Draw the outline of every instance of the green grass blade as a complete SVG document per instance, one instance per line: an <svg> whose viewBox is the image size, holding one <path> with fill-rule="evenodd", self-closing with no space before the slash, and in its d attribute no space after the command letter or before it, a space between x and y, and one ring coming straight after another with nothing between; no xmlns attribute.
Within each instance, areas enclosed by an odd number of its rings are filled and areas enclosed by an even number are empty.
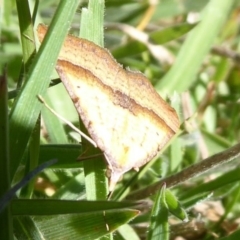
<svg viewBox="0 0 240 240"><path fill-rule="evenodd" d="M163 44L167 42L171 41L180 37L189 32L195 25L196 24L183 23L182 24L178 24L164 29L159 31L155 31L149 34L150 40L157 44Z"/></svg>
<svg viewBox="0 0 240 240"><path fill-rule="evenodd" d="M80 37L87 39L103 47L103 29L104 7L104 0L95 1L91 0L89 2L88 9L82 9L82 13L80 33ZM94 159L88 160L83 162L84 167L86 188L87 199L92 200L97 200L106 199L108 192L107 186L108 182L105 173L106 169L106 165L102 156L100 159ZM98 149L95 149L86 142L85 144L88 150L87 152L87 156L93 155L100 152Z"/></svg>
<svg viewBox="0 0 240 240"><path fill-rule="evenodd" d="M156 84L156 89L163 94L168 94L174 91L180 91L178 92L186 91L193 82L207 53L208 53L214 42L218 34L227 18L232 6L235 1L233 0L225 1L211 0L207 6L204 12L203 17L201 21L190 33L183 45L173 66L170 71L166 74L164 78Z"/></svg>
<svg viewBox="0 0 240 240"><path fill-rule="evenodd" d="M99 211L118 209L138 207L139 206L143 206L145 202L140 203L140 202L128 202L100 201L85 201L65 200L61 200L53 199L55 200L47 199L48 200L42 199L16 199L11 202L12 211L15 216L20 215L56 215L60 214L81 213L89 213Z"/></svg>
<svg viewBox="0 0 240 240"><path fill-rule="evenodd" d="M81 161L77 161L78 157L80 156L82 152L81 145L77 144L65 144L67 145L59 144L56 145L52 144L49 144L45 145L41 145L40 147L40 151L39 162L40 164L51 159L58 159L58 163L57 163L49 167L52 168L56 168L54 169L61 168L78 168L82 167Z"/></svg>
<svg viewBox="0 0 240 240"><path fill-rule="evenodd" d="M168 240L169 238L169 234L168 215L168 208L165 197L166 186L164 185L160 191L158 193L155 200L153 208L152 208L150 225L148 231L148 235L147 239L150 240Z"/></svg>
<svg viewBox="0 0 240 240"><path fill-rule="evenodd" d="M41 121L40 116L39 116L32 134L31 137L29 145L29 156L27 164L25 168L26 171L25 172L26 174L34 169L38 166L39 159L40 143L40 139ZM35 177L27 184L27 186L22 189L21 192L21 197L27 198L31 198L33 193L35 180L36 180Z"/></svg>
<svg viewBox="0 0 240 240"><path fill-rule="evenodd" d="M220 239L218 240L236 240L240 238L240 229L237 230L228 236Z"/></svg>
<svg viewBox="0 0 240 240"><path fill-rule="evenodd" d="M25 71L27 71L36 52L34 37L33 25L31 16L29 6L28 0L17 0L16 3L18 14L20 31L21 33L21 38L23 54L23 62L25 66Z"/></svg>
<svg viewBox="0 0 240 240"><path fill-rule="evenodd" d="M139 211L135 210L127 209L122 210L117 210L107 211L104 213L101 211L94 212L86 214L70 214L54 216L35 216L34 219L37 225L41 231L45 239L78 239L91 240L99 238L116 230L120 226L128 222L139 214Z"/></svg>
<svg viewBox="0 0 240 240"><path fill-rule="evenodd" d="M187 221L188 220L188 216L185 210L181 205L179 201L177 199L175 195L168 189L166 189L165 194L165 199L169 212L175 216L183 221Z"/></svg>
<svg viewBox="0 0 240 240"><path fill-rule="evenodd" d="M11 185L10 183L9 154L9 137L8 114L8 101L7 80L4 72L4 76L0 76L0 113L1 111L0 118L0 166L1 164L0 171L1 180L0 183L0 197L2 197L9 189ZM0 215L0 239L9 239L9 240L13 239L12 221L12 217L10 209L10 207L6 207Z"/></svg>
<svg viewBox="0 0 240 240"><path fill-rule="evenodd" d="M15 217L14 220L14 235L16 238L17 239L27 239L42 240L42 234L41 232L32 218L28 216L23 216L19 217Z"/></svg>
<svg viewBox="0 0 240 240"><path fill-rule="evenodd" d="M199 194L203 194L204 192L208 192L215 191L220 188L225 186L229 184L233 185L233 184L238 182L240 179L240 168L237 168L233 170L228 172L227 172L221 176L220 176L213 180L205 183L203 183L185 192L179 193L178 197L180 198L178 199L184 199L189 198L192 196L198 195Z"/></svg>
<svg viewBox="0 0 240 240"><path fill-rule="evenodd" d="M127 224L120 226L118 229L118 233L121 237L122 238L128 240L126 239L136 240L140 240L140 238L134 230L129 224Z"/></svg>
<svg viewBox="0 0 240 240"><path fill-rule="evenodd" d="M45 39L29 70L28 76L24 85L20 92L10 113L10 151L11 173L11 178L14 175L23 155L32 132L34 128L41 109L41 104L37 98L38 93L39 94L44 96L48 87L51 74L55 65L59 51L70 24L73 17L79 1L75 0L71 1L62 0L60 3Z"/></svg>
<svg viewBox="0 0 240 240"><path fill-rule="evenodd" d="M16 184L7 192L0 198L0 213L2 212L9 203L11 199L15 196L17 191L21 188L25 186L28 182L38 174L44 169L48 167L49 165L54 164L57 160L55 159L53 160L49 160L51 161L46 162L39 166L35 169L30 172L20 181Z"/></svg>
<svg viewBox="0 0 240 240"><path fill-rule="evenodd" d="M48 133L48 137L49 137L51 143L56 144L64 144L68 143L68 141L63 125L59 119L51 112L45 107L44 107L42 111L42 115L44 120L44 123L46 127ZM52 102L50 102L54 100L50 98L48 94L47 94L45 98L45 100L50 107L53 108Z"/></svg>

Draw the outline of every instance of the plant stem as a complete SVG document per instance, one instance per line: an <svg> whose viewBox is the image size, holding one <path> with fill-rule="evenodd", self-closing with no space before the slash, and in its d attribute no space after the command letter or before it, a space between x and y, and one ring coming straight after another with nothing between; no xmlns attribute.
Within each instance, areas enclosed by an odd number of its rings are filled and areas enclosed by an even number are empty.
<svg viewBox="0 0 240 240"><path fill-rule="evenodd" d="M190 166L187 168L178 173L163 179L156 183L148 187L136 192L129 195L127 199L137 199L139 200L147 197L154 194L162 187L163 183L167 183L166 184L168 188L174 187L184 182L200 175L221 165L229 162L239 157L240 155L240 143L239 143L234 146L224 151L214 155L200 162Z"/></svg>

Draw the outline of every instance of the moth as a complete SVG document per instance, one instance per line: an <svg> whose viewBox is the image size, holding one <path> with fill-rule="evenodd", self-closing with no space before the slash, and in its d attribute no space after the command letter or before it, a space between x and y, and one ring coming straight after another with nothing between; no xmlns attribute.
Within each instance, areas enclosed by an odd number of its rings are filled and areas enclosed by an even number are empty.
<svg viewBox="0 0 240 240"><path fill-rule="evenodd" d="M109 187L110 192L113 191L114 187L124 173L132 169L138 170L142 166L155 157L158 153L167 143L179 128L179 120L175 111L169 104L165 102L155 90L148 79L141 73L124 69L112 56L109 51L87 40L68 35L59 54L56 69L81 118L91 137L102 151L105 157L111 171ZM40 42L42 41L47 31L47 27L43 25L39 25L37 31Z"/></svg>

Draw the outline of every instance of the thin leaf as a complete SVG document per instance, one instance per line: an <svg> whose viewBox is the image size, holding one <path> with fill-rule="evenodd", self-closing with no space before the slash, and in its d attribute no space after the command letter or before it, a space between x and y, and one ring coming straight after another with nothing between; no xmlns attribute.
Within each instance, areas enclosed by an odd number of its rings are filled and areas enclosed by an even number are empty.
<svg viewBox="0 0 240 240"><path fill-rule="evenodd" d="M41 104L37 98L37 94L44 96L50 80L50 76L53 70L60 49L68 28L69 28L71 20L78 5L78 0L70 1L62 0L64 1L60 1L59 7L54 17L48 33L43 44L41 46L29 70L28 77L15 102L10 114L10 150L11 172L11 178L14 175L23 155L30 137L35 125L41 109Z"/></svg>
<svg viewBox="0 0 240 240"><path fill-rule="evenodd" d="M198 25L192 30L181 48L180 52L172 68L156 86L156 89L163 94L167 94L171 93L175 91L181 92L187 90L195 80L197 72L198 72L203 61L206 55L209 51L213 44L218 34L227 18L232 6L235 1L233 0L225 1L211 0L206 7L204 12L203 17ZM205 33L207 28L207 34Z"/></svg>
<svg viewBox="0 0 240 240"><path fill-rule="evenodd" d="M30 199L18 199L12 201L11 206L14 215L56 215L60 214L79 213L88 213L107 210L127 208L138 207L142 204L138 202L122 202L100 201L84 201L62 200L54 200L46 199L48 200L41 199L37 200L33 199L29 200Z"/></svg>
<svg viewBox="0 0 240 240"><path fill-rule="evenodd" d="M7 81L5 70L2 76L0 76L0 113L1 111L0 118L0 157L0 166L1 164L0 171L0 175L2 180L0 183L0 197L1 197L7 192L11 185L10 179L9 158L9 132L8 111L8 107L7 102L8 100ZM12 228L13 228L12 223L12 217L11 212L9 207L8 207L1 213L0 214L0 228L2 229L0 232L0 239L13 239Z"/></svg>
<svg viewBox="0 0 240 240"><path fill-rule="evenodd" d="M46 168L50 165L58 161L55 159L42 164L35 169L30 172L19 182L15 185L6 193L1 197L0 202L0 213L3 211L6 206L15 195L18 190L23 187L33 178L40 172Z"/></svg>
<svg viewBox="0 0 240 240"><path fill-rule="evenodd" d="M164 185L160 191L158 193L155 200L154 205L152 209L151 216L150 225L148 231L148 235L147 239L150 240L168 240L169 238L169 233L168 214L168 207L166 202L165 195L166 185Z"/></svg>
<svg viewBox="0 0 240 240"><path fill-rule="evenodd" d="M135 210L114 210L116 211L96 212L86 214L82 214L60 215L52 217L50 216L46 217L35 216L34 219L37 225L41 231L45 239L79 239L92 240L101 237L114 231L120 226L128 222L133 218L137 216L139 212Z"/></svg>
<svg viewBox="0 0 240 240"><path fill-rule="evenodd" d="M188 220L188 216L185 210L181 205L179 201L177 199L172 193L170 190L166 189L165 194L165 199L169 212L173 214L176 217L184 221L186 221Z"/></svg>
<svg viewBox="0 0 240 240"><path fill-rule="evenodd" d="M89 160L83 162L85 176L86 188L87 200L99 200L106 199L108 192L108 181L105 174L106 168L105 162L103 156L98 159ZM87 39L103 47L103 29L104 7L104 0L95 1L91 0L89 2L88 9L82 9L82 13L80 33L80 37ZM83 141L84 145L88 151L86 156L94 155L100 153L99 149L95 149L91 146L84 140ZM85 128L83 126L83 131L87 132Z"/></svg>

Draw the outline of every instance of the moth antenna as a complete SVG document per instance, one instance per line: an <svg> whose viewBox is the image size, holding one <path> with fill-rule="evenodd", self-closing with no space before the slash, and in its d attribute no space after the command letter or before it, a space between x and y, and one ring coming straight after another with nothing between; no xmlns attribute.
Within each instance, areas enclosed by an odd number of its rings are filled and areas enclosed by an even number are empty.
<svg viewBox="0 0 240 240"><path fill-rule="evenodd" d="M94 158L101 156L103 155L100 153L98 154L96 154L89 156L84 157L82 154L82 156L80 155L77 160L78 161L82 161Z"/></svg>
<svg viewBox="0 0 240 240"><path fill-rule="evenodd" d="M110 191L109 192L107 196L107 200L110 200L111 196L112 198L113 191L114 190Z"/></svg>
<svg viewBox="0 0 240 240"><path fill-rule="evenodd" d="M37 95L38 98L40 102L44 104L44 106L56 116L64 122L70 127L77 132L84 138L89 142L95 147L97 147L97 144L89 137L77 128L70 122L64 118L52 109L46 102L41 95Z"/></svg>

